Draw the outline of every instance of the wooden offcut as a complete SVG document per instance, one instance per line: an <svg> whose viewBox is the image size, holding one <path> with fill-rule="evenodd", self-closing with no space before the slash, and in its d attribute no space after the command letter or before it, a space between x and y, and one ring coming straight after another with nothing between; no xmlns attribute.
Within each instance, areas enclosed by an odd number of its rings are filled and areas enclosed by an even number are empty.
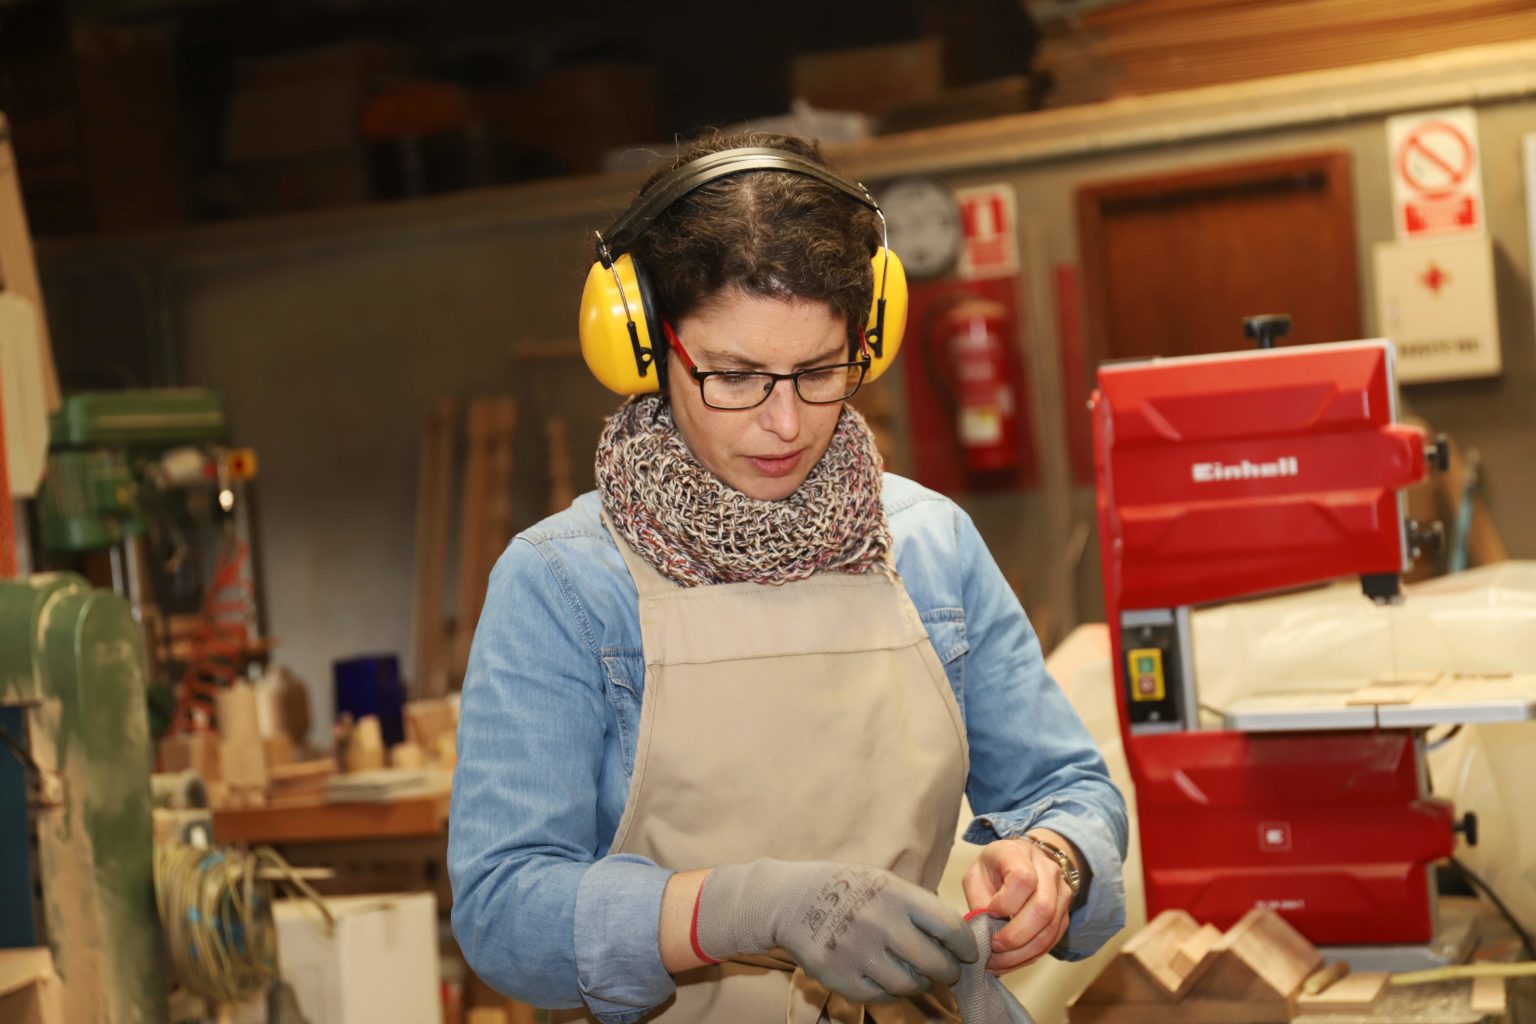
<svg viewBox="0 0 1536 1024"><path fill-rule="evenodd" d="M1472 1011L1491 1017L1500 1017L1505 1014L1507 1007L1507 994L1506 979L1501 977L1478 977L1473 980L1470 998Z"/></svg>
<svg viewBox="0 0 1536 1024"><path fill-rule="evenodd" d="M1345 1013L1368 1014L1379 1000L1385 988L1388 976L1382 972L1363 972L1349 975L1323 988L1315 994L1301 993L1297 999L1298 1012L1311 1013Z"/></svg>
<svg viewBox="0 0 1536 1024"><path fill-rule="evenodd" d="M1186 911L1164 911L1124 945L1119 954L1068 1008L1071 1024L1282 1024L1290 1020L1302 983L1322 965L1322 955L1274 911L1256 908L1224 934L1210 925L1199 925Z"/></svg>

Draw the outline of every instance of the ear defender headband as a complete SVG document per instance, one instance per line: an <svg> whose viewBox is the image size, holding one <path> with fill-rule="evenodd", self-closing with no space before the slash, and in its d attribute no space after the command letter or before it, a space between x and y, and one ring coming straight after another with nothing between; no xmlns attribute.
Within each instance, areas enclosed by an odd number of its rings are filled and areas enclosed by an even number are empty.
<svg viewBox="0 0 1536 1024"><path fill-rule="evenodd" d="M873 211L881 219L882 244L871 260L876 286L865 328L864 357L871 360L865 381L877 379L894 359L900 347L908 309L907 283L900 259L888 249L884 215L867 189L799 155L771 148L740 148L709 154L681 166L659 180L604 233L597 233L597 258L588 273L581 301L579 332L583 356L590 370L604 386L621 395L638 395L659 391L668 350L647 273L626 250L664 211L693 190L724 176L753 171L776 170L800 174L822 181Z"/></svg>

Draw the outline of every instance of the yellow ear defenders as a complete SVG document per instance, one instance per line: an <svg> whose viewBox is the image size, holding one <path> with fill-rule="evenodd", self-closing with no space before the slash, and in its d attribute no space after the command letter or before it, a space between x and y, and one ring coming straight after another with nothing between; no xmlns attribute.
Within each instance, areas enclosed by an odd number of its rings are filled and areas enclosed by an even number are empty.
<svg viewBox="0 0 1536 1024"><path fill-rule="evenodd" d="M604 233L597 233L597 259L589 271L582 296L579 331L583 356L590 370L604 386L621 395L639 395L659 390L667 349L646 271L626 250L662 212L691 191L726 175L762 170L777 170L803 174L830 185L875 212L882 224L882 244L872 259L876 289L865 328L870 365L865 381L877 379L893 361L900 347L908 309L907 283L900 259L886 247L885 216L866 188L798 155L777 149L755 147L726 150L690 161L661 179Z"/></svg>

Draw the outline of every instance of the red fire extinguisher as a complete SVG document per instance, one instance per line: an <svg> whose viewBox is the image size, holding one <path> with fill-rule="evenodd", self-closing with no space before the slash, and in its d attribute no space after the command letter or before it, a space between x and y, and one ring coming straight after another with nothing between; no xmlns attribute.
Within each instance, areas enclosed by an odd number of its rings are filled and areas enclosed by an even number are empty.
<svg viewBox="0 0 1536 1024"><path fill-rule="evenodd" d="M1019 469L1020 460L1018 430L1019 402L1013 368L1013 336L1008 308L989 299L967 295L944 310L934 322L926 348L938 390L947 393L956 438L968 474L988 476Z"/></svg>

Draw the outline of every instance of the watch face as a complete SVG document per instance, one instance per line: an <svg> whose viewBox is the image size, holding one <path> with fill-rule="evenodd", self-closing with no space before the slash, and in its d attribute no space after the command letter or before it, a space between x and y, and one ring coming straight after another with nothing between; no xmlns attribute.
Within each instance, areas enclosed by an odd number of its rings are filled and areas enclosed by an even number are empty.
<svg viewBox="0 0 1536 1024"><path fill-rule="evenodd" d="M886 216L890 247L900 258L909 275L916 278L935 277L950 269L957 259L963 237L960 213L952 192L945 185L930 179L910 178L896 181L876 196Z"/></svg>

